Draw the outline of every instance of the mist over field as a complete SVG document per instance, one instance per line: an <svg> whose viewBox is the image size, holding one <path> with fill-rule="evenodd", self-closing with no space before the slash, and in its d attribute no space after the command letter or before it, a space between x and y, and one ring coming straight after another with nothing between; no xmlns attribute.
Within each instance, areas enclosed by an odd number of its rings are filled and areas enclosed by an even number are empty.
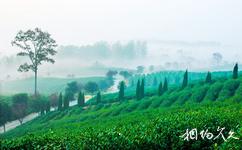
<svg viewBox="0 0 242 150"><path fill-rule="evenodd" d="M150 66L154 66L154 71L175 70L183 70L188 69L194 71L206 71L229 70L236 62L241 63L241 57L242 53L237 47L227 46L217 42L194 42L176 41L149 40L145 41L141 41L107 42L103 41L92 44L84 45L59 45L57 55L54 57L56 60L55 64L45 64L41 66L39 74L44 77L64 77L73 76L77 77L86 76L104 76L107 71L111 69L123 69L136 70L137 66L141 65L145 67L146 72L149 72ZM18 65L28 60L25 58L18 57L12 53L10 56L2 56L1 58L0 69L4 72L1 76L1 80L31 77L33 73L21 73L17 72Z"/></svg>
<svg viewBox="0 0 242 150"><path fill-rule="evenodd" d="M236 149L241 150L242 126L242 42L242 0L118 0L4 0L0 0L0 149L71 149L125 149L196 149Z"/></svg>
<svg viewBox="0 0 242 150"><path fill-rule="evenodd" d="M242 49L242 45L240 41L242 33L241 26L242 2L238 0L228 1L224 0L208 1L210 0L195 2L191 0L181 1L177 0L167 1L159 1L135 0L131 2L127 0L116 2L110 0L98 1L94 0L86 1L59 1L55 0L51 1L46 0L35 2L28 0L21 1L12 0L0 2L0 18L1 24L0 33L0 69L2 73L0 77L1 80L30 77L32 73L19 73L16 71L18 66L21 62L25 62L25 58L16 57L16 53L21 50L16 47L12 47L11 42L18 31L40 27L43 31L48 31L57 42L58 46L58 52L55 58L57 62L53 65L42 65L39 72L39 76L54 76L58 77L75 76L89 76L104 75L106 71L111 68L128 69L134 70L137 66L141 65L146 67L146 72L148 72L150 66L154 66L155 70L183 70L188 69L196 71L219 70L227 70L237 62L241 64Z"/></svg>

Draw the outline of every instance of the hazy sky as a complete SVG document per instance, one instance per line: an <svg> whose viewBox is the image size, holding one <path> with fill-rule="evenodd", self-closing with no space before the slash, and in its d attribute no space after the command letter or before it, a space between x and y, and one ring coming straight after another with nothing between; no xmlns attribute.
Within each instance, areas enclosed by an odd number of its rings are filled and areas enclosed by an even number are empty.
<svg viewBox="0 0 242 150"><path fill-rule="evenodd" d="M25 30L31 28L39 27L52 34L54 39L56 39L59 45L89 43L102 40L113 41L119 40L144 39L176 40L189 41L215 41L220 42L226 45L241 45L242 35L242 0L154 0L78 0L0 0L0 52L7 55L17 49L11 47L11 41L19 29Z"/></svg>

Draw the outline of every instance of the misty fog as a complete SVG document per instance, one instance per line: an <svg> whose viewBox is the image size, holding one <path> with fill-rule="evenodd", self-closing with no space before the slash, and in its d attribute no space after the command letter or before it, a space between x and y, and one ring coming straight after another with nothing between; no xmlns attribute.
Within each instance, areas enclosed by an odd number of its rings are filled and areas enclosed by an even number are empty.
<svg viewBox="0 0 242 150"><path fill-rule="evenodd" d="M69 77L92 76L103 76L110 69L128 69L135 70L138 65L146 66L146 72L149 72L149 67L154 65L154 71L169 70L183 70L188 69L194 71L202 71L229 70L236 62L241 63L242 50L241 39L242 32L241 27L242 2L239 0L220 0L208 1L210 0L198 1L189 0L181 1L177 0L165 1L156 0L152 1L147 0L119 1L105 0L101 1L93 0L87 1L65 0L61 1L55 0L50 1L46 0L35 2L28 0L20 1L14 0L0 1L0 20L1 24L0 33L0 68L1 72L0 77L1 80L13 80L19 78L25 78L33 76L32 72L24 73L17 72L18 65L28 60L28 58L16 57L16 53L21 50L16 47L12 47L11 42L18 31L21 30L33 29L38 27L45 31L49 32L59 45L57 55L53 58L56 60L55 64L45 64L39 67L39 76L48 77Z"/></svg>
<svg viewBox="0 0 242 150"><path fill-rule="evenodd" d="M58 50L58 54L54 57L56 61L55 64L45 64L40 67L39 75L45 77L71 77L94 76L104 76L107 71L111 69L124 69L135 70L138 65L145 66L147 72L149 72L149 67L154 65L154 71L169 70L183 70L188 69L194 71L205 71L228 70L233 66L235 62L242 62L238 59L242 57L242 52L231 46L225 46L220 43L214 42L195 42L173 41L165 41L153 40L151 41L127 41L121 42L119 41L111 43L102 41L87 45L73 45L59 46ZM28 58L16 56L15 54L8 56L1 56L0 70L4 72L1 75L1 80L11 80L21 78L25 78L33 76L32 72L24 73L18 73L17 69L20 63L29 62Z"/></svg>

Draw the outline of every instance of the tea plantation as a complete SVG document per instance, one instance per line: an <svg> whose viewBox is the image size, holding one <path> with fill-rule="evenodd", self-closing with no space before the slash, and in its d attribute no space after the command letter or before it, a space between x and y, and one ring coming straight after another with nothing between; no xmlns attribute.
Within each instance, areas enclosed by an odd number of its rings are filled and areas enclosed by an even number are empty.
<svg viewBox="0 0 242 150"><path fill-rule="evenodd" d="M39 117L12 130L1 135L1 149L226 149L241 149L242 127L242 77L235 79L218 80L212 83L198 83L190 85L185 88L175 87L171 88L162 95L158 97L152 89L150 95L146 95L143 99L137 100L131 96L122 101L118 101L115 94L107 96L103 96L103 103L96 104L92 102L83 107L76 106L63 111L55 111ZM185 134L188 128L188 132L193 129L197 130L197 138L194 140L194 134L190 135L190 139L186 139ZM224 128L221 136L219 128ZM210 139L208 137L208 133L214 137ZM208 132L200 134L203 130Z"/></svg>

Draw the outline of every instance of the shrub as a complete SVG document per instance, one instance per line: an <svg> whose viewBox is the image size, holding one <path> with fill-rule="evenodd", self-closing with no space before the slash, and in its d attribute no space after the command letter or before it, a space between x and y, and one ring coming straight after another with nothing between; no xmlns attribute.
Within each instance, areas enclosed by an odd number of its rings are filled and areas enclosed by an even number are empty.
<svg viewBox="0 0 242 150"><path fill-rule="evenodd" d="M191 101L194 102L199 102L203 101L203 100L206 95L209 88L209 86L207 85L197 88L195 88L192 93L193 93L191 97Z"/></svg>
<svg viewBox="0 0 242 150"><path fill-rule="evenodd" d="M177 100L179 96L179 92L174 92L171 94L165 99L164 100L161 105L164 106L168 107L169 106L170 106Z"/></svg>
<svg viewBox="0 0 242 150"><path fill-rule="evenodd" d="M179 93L179 95L178 100L173 104L178 105L183 105L188 99L189 101L189 97L190 98L192 94L191 89L192 91L191 87L188 87L186 88Z"/></svg>
<svg viewBox="0 0 242 150"><path fill-rule="evenodd" d="M229 80L225 82L224 86L219 95L218 101L219 100L224 100L229 98L233 96L234 96L235 93L240 84L241 83L237 80Z"/></svg>
<svg viewBox="0 0 242 150"><path fill-rule="evenodd" d="M217 100L218 97L220 92L221 91L223 87L223 83L219 82L215 82L217 83L212 84L209 90L208 90L206 95L205 98L206 101L213 101Z"/></svg>
<svg viewBox="0 0 242 150"><path fill-rule="evenodd" d="M146 100L142 100L139 105L138 108L140 110L147 109L150 105L152 102L150 99L144 99Z"/></svg>
<svg viewBox="0 0 242 150"><path fill-rule="evenodd" d="M126 112L132 112L133 111L138 107L139 103L140 102L134 101L136 102L131 102L129 106L122 111Z"/></svg>

